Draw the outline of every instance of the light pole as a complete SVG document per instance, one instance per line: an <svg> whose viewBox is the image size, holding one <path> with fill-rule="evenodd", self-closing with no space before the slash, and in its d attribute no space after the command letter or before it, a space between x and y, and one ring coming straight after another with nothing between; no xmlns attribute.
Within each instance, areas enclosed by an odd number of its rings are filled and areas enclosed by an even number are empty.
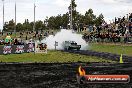
<svg viewBox="0 0 132 88"><path fill-rule="evenodd" d="M73 28L72 23L72 0L71 1L71 7L70 8L71 12L71 16L70 19L71 17L70 26L71 31L73 29L72 26Z"/></svg>
<svg viewBox="0 0 132 88"><path fill-rule="evenodd" d="M16 1L15 3L15 27L14 28L15 36L16 38Z"/></svg>
<svg viewBox="0 0 132 88"><path fill-rule="evenodd" d="M35 0L34 3L34 22L33 31L35 31L35 7L36 9ZM35 56L36 48L35 50L36 46L35 48L36 45L34 40L34 54Z"/></svg>
<svg viewBox="0 0 132 88"><path fill-rule="evenodd" d="M34 22L33 31L35 31L35 10L36 6L34 1Z"/></svg>
<svg viewBox="0 0 132 88"><path fill-rule="evenodd" d="M3 29L2 32L4 29L4 0L2 0L3 2Z"/></svg>

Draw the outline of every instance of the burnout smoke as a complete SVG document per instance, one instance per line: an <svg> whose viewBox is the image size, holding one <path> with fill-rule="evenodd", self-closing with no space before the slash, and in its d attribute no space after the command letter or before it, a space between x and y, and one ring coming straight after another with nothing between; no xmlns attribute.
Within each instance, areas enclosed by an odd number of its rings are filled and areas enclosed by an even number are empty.
<svg viewBox="0 0 132 88"><path fill-rule="evenodd" d="M72 30L60 29L62 30L55 35L56 36L52 35L50 35L45 39L41 41L44 42L47 44L48 49L52 49L50 50L55 49L55 41L58 42L57 50L63 50L64 49L63 46L63 42L66 41L73 41L77 42L78 45L81 45L81 50L84 50L88 48L88 44L82 39L82 35L80 34L73 33Z"/></svg>

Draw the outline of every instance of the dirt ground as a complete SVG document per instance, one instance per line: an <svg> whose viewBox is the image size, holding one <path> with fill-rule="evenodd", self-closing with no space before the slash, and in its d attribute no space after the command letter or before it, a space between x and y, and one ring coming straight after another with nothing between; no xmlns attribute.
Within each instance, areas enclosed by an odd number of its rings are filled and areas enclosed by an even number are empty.
<svg viewBox="0 0 132 88"><path fill-rule="evenodd" d="M84 69L85 69L87 74L126 74L132 76L132 65L131 63L121 64L100 63L70 63L66 64L66 63L61 64L57 63L51 64L47 63L37 63L19 64L13 63L15 64L7 63L9 64L1 63L0 66L0 88L132 88L132 81L130 83L126 84L93 84L79 85L77 82L76 77L77 71L79 66L82 65ZM130 79L132 80L132 78Z"/></svg>

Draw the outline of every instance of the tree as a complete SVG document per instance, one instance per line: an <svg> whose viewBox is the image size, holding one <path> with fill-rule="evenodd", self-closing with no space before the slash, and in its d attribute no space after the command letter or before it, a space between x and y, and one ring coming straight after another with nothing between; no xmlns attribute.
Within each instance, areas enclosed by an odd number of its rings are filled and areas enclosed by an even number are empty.
<svg viewBox="0 0 132 88"><path fill-rule="evenodd" d="M84 23L87 25L91 25L92 24L93 26L94 22L94 19L95 21L96 17L93 13L93 10L92 9L88 9L90 10L86 11L84 19Z"/></svg>
<svg viewBox="0 0 132 88"><path fill-rule="evenodd" d="M77 20L77 16L76 18L77 13L76 9L77 5L75 2L75 0L72 0L72 18L73 26ZM69 12L70 18L71 16L71 3L69 7L68 6ZM70 19L71 21L71 18Z"/></svg>
<svg viewBox="0 0 132 88"><path fill-rule="evenodd" d="M101 25L104 20L104 18L103 14L101 14L96 18L95 23L97 26Z"/></svg>
<svg viewBox="0 0 132 88"><path fill-rule="evenodd" d="M46 29L48 29L48 21L49 19L47 15L46 18L44 21L45 30Z"/></svg>
<svg viewBox="0 0 132 88"><path fill-rule="evenodd" d="M45 28L45 26L43 22L39 20L40 21L36 21L35 26L36 28L34 29L39 30L44 30Z"/></svg>
<svg viewBox="0 0 132 88"><path fill-rule="evenodd" d="M31 25L28 19L25 19L25 22L23 24L23 30L28 31L32 31L33 29L33 25Z"/></svg>
<svg viewBox="0 0 132 88"><path fill-rule="evenodd" d="M66 29L67 29L67 25L69 24L69 14L67 13L65 14L63 14L62 19L62 27Z"/></svg>
<svg viewBox="0 0 132 88"><path fill-rule="evenodd" d="M59 15L55 17L55 29L60 29L60 25L61 27L63 23L62 22L62 18L60 14Z"/></svg>
<svg viewBox="0 0 132 88"><path fill-rule="evenodd" d="M81 28L83 28L79 26L83 24L84 24L84 15L83 15L78 12L77 11L77 15L76 18L77 16L76 23L77 29Z"/></svg>
<svg viewBox="0 0 132 88"><path fill-rule="evenodd" d="M47 26L52 29L54 29L55 25L55 18L56 17L52 16L48 19L48 25Z"/></svg>
<svg viewBox="0 0 132 88"><path fill-rule="evenodd" d="M3 31L8 31L8 22L5 22L4 26Z"/></svg>
<svg viewBox="0 0 132 88"><path fill-rule="evenodd" d="M16 26L16 31L18 32L24 30L23 27L24 26L20 23L19 22Z"/></svg>
<svg viewBox="0 0 132 88"><path fill-rule="evenodd" d="M15 25L13 18L12 20L8 21L10 22L5 22L4 29L3 31L14 31Z"/></svg>

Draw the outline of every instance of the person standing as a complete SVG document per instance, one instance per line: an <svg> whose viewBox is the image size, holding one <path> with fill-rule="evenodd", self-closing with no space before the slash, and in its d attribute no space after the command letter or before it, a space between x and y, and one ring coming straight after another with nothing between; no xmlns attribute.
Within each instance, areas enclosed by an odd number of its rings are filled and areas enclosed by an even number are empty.
<svg viewBox="0 0 132 88"><path fill-rule="evenodd" d="M26 41L27 39L27 34L26 36Z"/></svg>

